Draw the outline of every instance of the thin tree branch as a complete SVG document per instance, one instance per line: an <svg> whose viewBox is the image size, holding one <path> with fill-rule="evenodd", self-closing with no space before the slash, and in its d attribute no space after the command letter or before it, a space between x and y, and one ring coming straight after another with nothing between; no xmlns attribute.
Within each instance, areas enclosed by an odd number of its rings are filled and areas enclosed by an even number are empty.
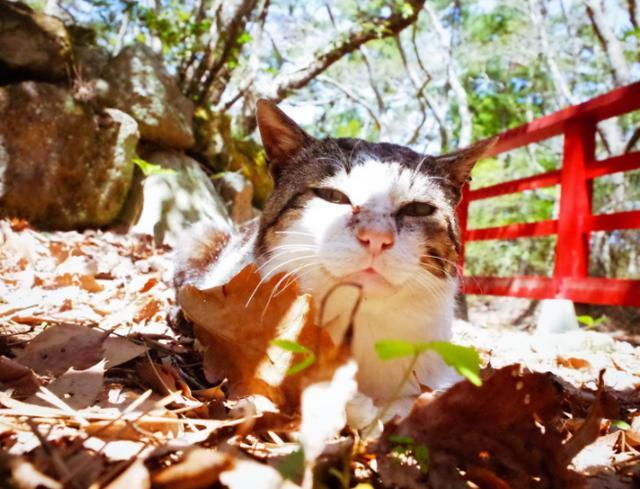
<svg viewBox="0 0 640 489"><path fill-rule="evenodd" d="M374 93L379 111L382 112L384 109L384 101L382 97L373 74L373 70L369 57L368 51L365 45L361 45L359 49L363 59L367 73L369 83L371 88Z"/></svg>
<svg viewBox="0 0 640 489"><path fill-rule="evenodd" d="M347 87L339 82L329 77L324 75L317 76L317 80L328 84L333 86L339 90L350 99L356 103L362 106L369 114L373 120L376 127L378 131L382 131L382 126L375 112L371 106L362 98L357 95L351 90Z"/></svg>
<svg viewBox="0 0 640 489"><path fill-rule="evenodd" d="M314 60L306 66L287 75L283 75L277 78L270 97L277 101L282 99L292 90L302 88L336 62L346 55L355 51L364 44L372 40L394 36L415 22L426 0L409 0L404 3L412 8L410 16L403 11L394 12L388 18L379 18L366 22L366 26L348 33L343 40L332 44L330 48L317 53Z"/></svg>

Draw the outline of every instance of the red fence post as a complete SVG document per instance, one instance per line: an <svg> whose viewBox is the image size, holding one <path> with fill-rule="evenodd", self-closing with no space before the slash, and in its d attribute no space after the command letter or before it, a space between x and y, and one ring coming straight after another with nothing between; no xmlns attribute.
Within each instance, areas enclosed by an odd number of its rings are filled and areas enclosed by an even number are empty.
<svg viewBox="0 0 640 489"><path fill-rule="evenodd" d="M591 187L587 178L587 164L595 159L595 122L589 120L577 119L566 122L564 134L564 150L560 181L560 202L554 276L555 280L556 294L562 293L564 278L583 278L588 276L589 256L589 245L591 218Z"/></svg>
<svg viewBox="0 0 640 489"><path fill-rule="evenodd" d="M461 244L460 251L460 255L458 261L459 274L463 278L464 270L464 266L466 243L466 235L467 231L469 207L470 201L469 197L470 193L469 183L465 183L462 190L462 197L457 209L458 220Z"/></svg>

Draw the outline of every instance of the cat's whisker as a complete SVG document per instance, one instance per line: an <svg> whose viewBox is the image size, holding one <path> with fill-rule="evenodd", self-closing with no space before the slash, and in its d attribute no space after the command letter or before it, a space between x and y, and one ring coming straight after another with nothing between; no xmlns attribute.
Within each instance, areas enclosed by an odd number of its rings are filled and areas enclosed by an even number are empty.
<svg viewBox="0 0 640 489"><path fill-rule="evenodd" d="M270 271L264 274L260 274L261 276L259 283L256 286L245 304L247 308L255 296L258 289L266 282L271 279L274 274L278 268L286 265L290 263L304 259L306 260L314 258L314 255L304 255L286 261L273 267ZM268 263L264 263L258 270L259 273Z"/></svg>
<svg viewBox="0 0 640 489"><path fill-rule="evenodd" d="M433 283L433 275L426 271L419 271L419 274L414 275L413 279L426 290L428 294L434 297L439 301L443 301L446 297L446 293L438 288Z"/></svg>
<svg viewBox="0 0 640 489"><path fill-rule="evenodd" d="M320 268L320 263L309 263L299 267L295 270L287 273L283 278L283 280L289 278L288 282L284 284L281 290L279 290L275 293L274 297L276 297L282 293L293 283L299 280L302 276L306 275L310 272L314 271L316 268ZM275 290L276 289L282 280L276 284ZM299 272L305 269L308 269L301 273ZM313 265L315 267L308 268Z"/></svg>
<svg viewBox="0 0 640 489"><path fill-rule="evenodd" d="M312 260L317 257L315 255L305 254L307 255L298 256L294 257L283 262L277 264L273 267L267 272L265 273L265 277L271 277L281 269L290 263L302 260Z"/></svg>
<svg viewBox="0 0 640 489"><path fill-rule="evenodd" d="M300 235L314 237L313 233L301 231L295 231L287 230L285 231L275 231L275 234L296 235Z"/></svg>
<svg viewBox="0 0 640 489"><path fill-rule="evenodd" d="M460 278L461 276L461 272L459 267L459 263L437 256L426 254L424 254L419 257L422 258L428 258L440 261L449 264L453 266L457 277ZM448 275L447 271L445 270L441 270L443 271Z"/></svg>
<svg viewBox="0 0 640 489"><path fill-rule="evenodd" d="M307 267L312 266L317 266L317 263L313 262L314 263L308 263L301 266L285 274L277 283L273 288L262 312L262 317L263 317L270 304L271 300L277 295L278 288L283 281Z"/></svg>
<svg viewBox="0 0 640 489"><path fill-rule="evenodd" d="M263 270L267 265L276 259L287 255L294 255L294 252L290 250L285 250L275 254L259 266L257 270L259 272ZM301 248L301 249L295 251L300 252L307 251L314 252L314 250L305 248ZM304 255L307 256L314 256L312 255Z"/></svg>

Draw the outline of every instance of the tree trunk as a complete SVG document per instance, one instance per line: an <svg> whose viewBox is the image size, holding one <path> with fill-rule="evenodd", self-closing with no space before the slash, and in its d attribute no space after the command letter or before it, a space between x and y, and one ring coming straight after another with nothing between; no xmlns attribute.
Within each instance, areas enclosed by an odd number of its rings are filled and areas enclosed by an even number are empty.
<svg viewBox="0 0 640 489"><path fill-rule="evenodd" d="M614 31L602 9L601 0L586 0L587 8L587 12L592 24L594 30L605 52L609 61L615 86L620 86L629 83L631 79L629 67L624 55L624 50Z"/></svg>

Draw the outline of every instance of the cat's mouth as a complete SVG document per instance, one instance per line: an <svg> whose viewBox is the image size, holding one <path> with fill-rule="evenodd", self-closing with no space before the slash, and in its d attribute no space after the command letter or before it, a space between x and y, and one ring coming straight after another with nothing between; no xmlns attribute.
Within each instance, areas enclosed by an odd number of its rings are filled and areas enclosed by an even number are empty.
<svg viewBox="0 0 640 489"><path fill-rule="evenodd" d="M390 287L394 288L393 284L388 280L378 271L374 267L370 266L363 269L352 273L344 277L344 281L351 281L362 284L364 286L369 285Z"/></svg>

